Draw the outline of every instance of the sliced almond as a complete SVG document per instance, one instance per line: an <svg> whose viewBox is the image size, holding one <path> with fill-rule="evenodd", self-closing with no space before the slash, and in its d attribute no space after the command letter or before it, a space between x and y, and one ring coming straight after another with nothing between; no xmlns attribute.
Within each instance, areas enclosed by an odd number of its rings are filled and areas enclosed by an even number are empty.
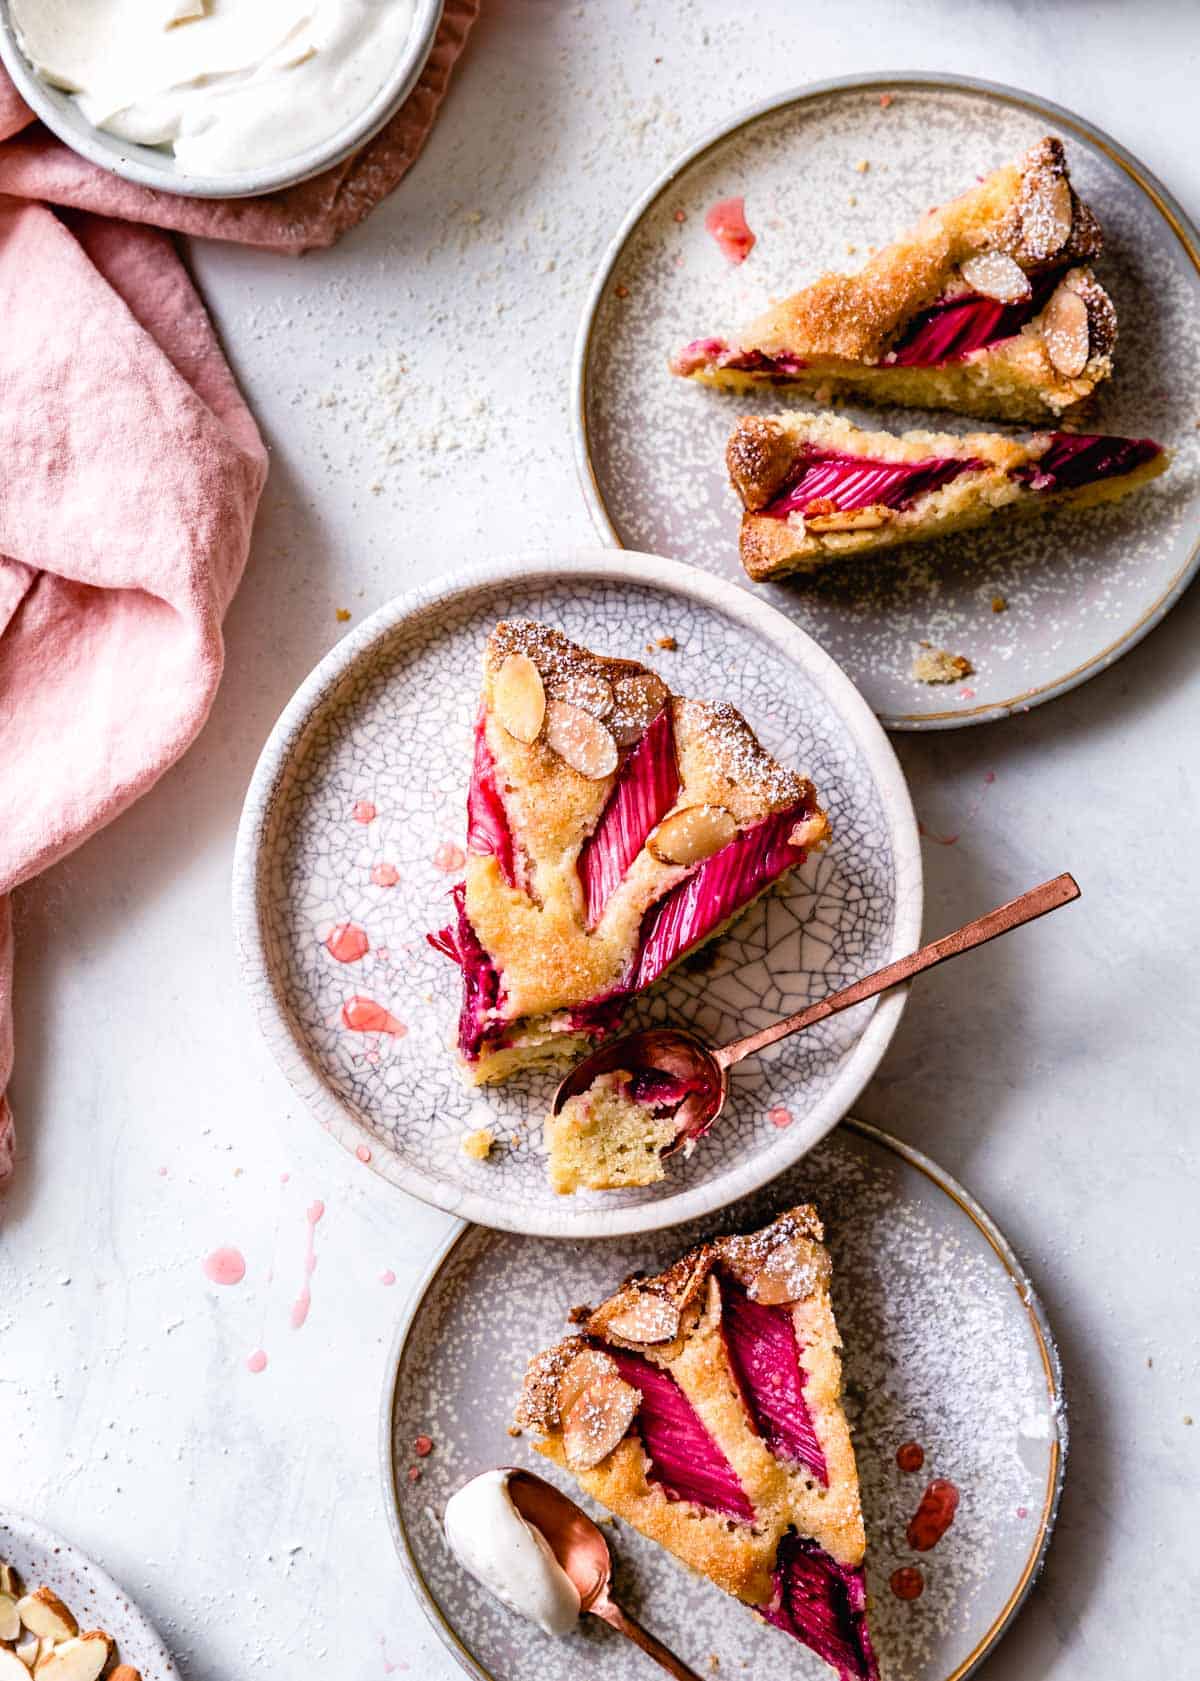
<svg viewBox="0 0 1200 1681"><path fill-rule="evenodd" d="M538 668L528 656L520 653L512 653L505 658L493 682L493 707L499 721L508 734L525 744L532 744L540 734L547 709L545 690Z"/></svg>
<svg viewBox="0 0 1200 1681"><path fill-rule="evenodd" d="M617 679L613 686L614 708L608 719L609 727L619 746L629 746L639 740L662 709L669 695L666 686L653 672L641 671L627 677Z"/></svg>
<svg viewBox="0 0 1200 1681"><path fill-rule="evenodd" d="M626 1435L640 1402L640 1393L617 1375L602 1377L589 1385L576 1400L565 1420L563 1434L564 1448L568 1464L574 1470L588 1470L606 1458Z"/></svg>
<svg viewBox="0 0 1200 1681"><path fill-rule="evenodd" d="M23 1655L24 1643L15 1650L0 1646L0 1681L29 1681L29 1676L32 1665L32 1658L26 1663ZM34 1641L34 1649L36 1652L36 1641Z"/></svg>
<svg viewBox="0 0 1200 1681"><path fill-rule="evenodd" d="M828 833L828 820L823 812L818 812L797 822L788 836L788 844L801 848L812 848L824 840Z"/></svg>
<svg viewBox="0 0 1200 1681"><path fill-rule="evenodd" d="M1029 297L1031 290L1029 279L1015 259L1002 251L988 251L969 258L961 264L961 274L969 286L979 294L995 301L1014 302Z"/></svg>
<svg viewBox="0 0 1200 1681"><path fill-rule="evenodd" d="M565 701L551 700L546 707L546 742L572 768L589 780L600 780L612 774L618 763L617 745L611 733L600 721L582 708Z"/></svg>
<svg viewBox="0 0 1200 1681"><path fill-rule="evenodd" d="M794 1235L772 1248L750 1289L751 1298L763 1305L779 1305L805 1300L829 1282L830 1266L828 1255L822 1246L800 1235Z"/></svg>
<svg viewBox="0 0 1200 1681"><path fill-rule="evenodd" d="M650 855L660 862L671 865L692 865L713 855L732 840L737 831L736 822L731 813L722 806L704 805L685 807L668 815L651 833L646 842Z"/></svg>
<svg viewBox="0 0 1200 1681"><path fill-rule="evenodd" d="M616 1364L609 1355L594 1349L584 1349L573 1358L560 1378L557 1393L557 1404L560 1416L565 1417L581 1394L590 1384L606 1377L618 1375Z"/></svg>
<svg viewBox="0 0 1200 1681"><path fill-rule="evenodd" d="M888 523L893 517L892 510L883 504L874 504L863 508L843 510L811 516L806 512L803 518L806 530L821 533L830 533L877 529Z"/></svg>
<svg viewBox="0 0 1200 1681"><path fill-rule="evenodd" d="M116 1666L107 1677L107 1681L143 1681L141 1672L133 1666L122 1663Z"/></svg>
<svg viewBox="0 0 1200 1681"><path fill-rule="evenodd" d="M15 1645L14 1651L28 1670L33 1669L40 1654L42 1643L41 1638L27 1632Z"/></svg>
<svg viewBox="0 0 1200 1681"><path fill-rule="evenodd" d="M6 1563L0 1563L0 1591L18 1599L21 1595L21 1587L20 1578L15 1568Z"/></svg>
<svg viewBox="0 0 1200 1681"><path fill-rule="evenodd" d="M567 701L600 719L606 718L613 708L614 699L612 686L601 674L588 671L576 671L560 683L553 684L551 691L555 698Z"/></svg>
<svg viewBox="0 0 1200 1681"><path fill-rule="evenodd" d="M1023 242L1031 257L1037 261L1047 261L1059 253L1070 239L1073 220L1073 203L1069 181L1064 174L1040 171L1027 179L1021 202L1021 231Z"/></svg>
<svg viewBox="0 0 1200 1681"><path fill-rule="evenodd" d="M662 1297L650 1292L639 1292L635 1300L626 1308L607 1320L605 1329L627 1341L650 1345L672 1341L678 1335L680 1319L677 1309Z"/></svg>
<svg viewBox="0 0 1200 1681"><path fill-rule="evenodd" d="M108 1662L113 1646L112 1640L106 1633L96 1630L54 1645L48 1656L39 1659L34 1671L37 1681L97 1681Z"/></svg>
<svg viewBox="0 0 1200 1681"><path fill-rule="evenodd" d="M21 1635L22 1625L15 1598L8 1592L0 1591L0 1641L16 1641Z"/></svg>
<svg viewBox="0 0 1200 1681"><path fill-rule="evenodd" d="M64 1641L78 1634L78 1625L71 1612L52 1590L45 1586L40 1586L19 1600L16 1605L21 1621L31 1632L55 1641Z"/></svg>
<svg viewBox="0 0 1200 1681"><path fill-rule="evenodd" d="M1041 319L1041 333L1047 355L1058 372L1068 378L1077 377L1085 368L1089 356L1090 338L1087 307L1082 297L1064 284L1058 287L1047 304Z"/></svg>

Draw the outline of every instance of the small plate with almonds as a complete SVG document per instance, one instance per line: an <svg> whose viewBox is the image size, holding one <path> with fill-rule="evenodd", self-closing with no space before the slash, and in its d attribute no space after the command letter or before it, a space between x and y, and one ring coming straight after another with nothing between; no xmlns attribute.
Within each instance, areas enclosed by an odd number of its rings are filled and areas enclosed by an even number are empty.
<svg viewBox="0 0 1200 1681"><path fill-rule="evenodd" d="M1109 666L1161 621L1200 565L1200 236L1165 188L1126 150L1083 118L1016 89L950 75L911 72L848 77L775 96L704 135L645 192L614 237L585 308L575 360L574 421L582 487L604 540L679 558L758 593L804 628L849 674L888 729L947 728L1009 716L1064 692Z"/></svg>
<svg viewBox="0 0 1200 1681"><path fill-rule="evenodd" d="M153 1627L120 1586L79 1550L32 1519L0 1509L0 1681L76 1681L177 1681L178 1671Z"/></svg>

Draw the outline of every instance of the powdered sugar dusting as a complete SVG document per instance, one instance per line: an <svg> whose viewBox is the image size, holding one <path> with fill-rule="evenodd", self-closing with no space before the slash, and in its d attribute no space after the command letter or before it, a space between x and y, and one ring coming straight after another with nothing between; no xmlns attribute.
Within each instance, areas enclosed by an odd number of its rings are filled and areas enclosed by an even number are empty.
<svg viewBox="0 0 1200 1681"><path fill-rule="evenodd" d="M774 1184L721 1217L723 1230L754 1230L790 1203L817 1203L834 1263L833 1298L845 1349L846 1408L853 1427L869 1542L868 1567L872 1629L888 1681L942 1681L990 1629L1037 1546L1038 1525L1017 1511L1040 1514L1052 1490L1055 1449L1065 1440L1023 1296L969 1216L925 1175L868 1138L843 1127ZM609 1295L630 1268L660 1273L691 1245L715 1234L711 1222L621 1244L576 1247L473 1230L458 1246L424 1298L400 1366L394 1429L396 1462L402 1473L414 1429L429 1429L439 1446L419 1490L400 1483L400 1511L421 1572L457 1632L495 1676L525 1672L534 1660L544 1681L572 1681L604 1638L585 1628L563 1643L541 1638L471 1588L442 1547L437 1517L451 1491L482 1468L499 1463L524 1463L578 1495L573 1483L507 1432L527 1357L566 1334L568 1308ZM618 1521L608 1531L618 1558L617 1591L634 1613L700 1670L715 1653L722 1673L774 1674L786 1651L789 1675L823 1681L827 1670L732 1602ZM904 1536L924 1483L898 1469L895 1449L911 1438L925 1446L924 1480L950 1479L962 1493L954 1524L932 1552L915 1554ZM602 1660L615 1681L640 1681L642 1659L605 1641ZM891 1575L919 1561L927 1583L919 1600L900 1601L888 1588Z"/></svg>

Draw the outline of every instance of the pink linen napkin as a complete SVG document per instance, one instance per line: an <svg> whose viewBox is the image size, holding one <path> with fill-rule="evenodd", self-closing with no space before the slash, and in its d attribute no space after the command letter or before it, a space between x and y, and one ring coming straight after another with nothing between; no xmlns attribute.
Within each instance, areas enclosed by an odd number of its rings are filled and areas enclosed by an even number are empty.
<svg viewBox="0 0 1200 1681"><path fill-rule="evenodd" d="M74 212L62 219L45 206L0 196L0 814L0 1182L12 1169L12 1119L5 1092L13 1060L11 890L66 854L143 794L191 743L208 714L224 661L221 622L247 559L252 522L266 474L266 451L169 234Z"/></svg>
<svg viewBox="0 0 1200 1681"><path fill-rule="evenodd" d="M308 182L254 199L202 200L179 197L132 184L81 158L37 122L0 66L0 194L29 198L186 233L295 253L331 245L364 218L394 189L422 150L480 8L481 0L445 0L443 16L429 59L413 93L384 129L352 158Z"/></svg>

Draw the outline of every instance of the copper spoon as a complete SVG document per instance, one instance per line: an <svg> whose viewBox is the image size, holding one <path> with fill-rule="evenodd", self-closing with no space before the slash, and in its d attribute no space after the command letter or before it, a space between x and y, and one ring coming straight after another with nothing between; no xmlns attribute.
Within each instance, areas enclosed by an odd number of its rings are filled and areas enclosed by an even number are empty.
<svg viewBox="0 0 1200 1681"><path fill-rule="evenodd" d="M510 1470L507 1487L510 1499L521 1515L543 1535L560 1565L580 1594L581 1611L597 1616L631 1640L678 1681L703 1681L697 1674L631 1618L611 1597L612 1562L606 1539L598 1526L577 1504L547 1481L526 1470Z"/></svg>
<svg viewBox="0 0 1200 1681"><path fill-rule="evenodd" d="M556 1092L552 1113L557 1114L567 1099L588 1088L599 1075L617 1070L656 1072L686 1084L687 1092L676 1113L677 1131L674 1142L663 1151L665 1157L709 1131L728 1099L729 1067L772 1044L1069 903L1081 895L1074 878L1066 872L793 1015L751 1035L715 1049L685 1030L665 1028L632 1032L601 1046L570 1071Z"/></svg>

